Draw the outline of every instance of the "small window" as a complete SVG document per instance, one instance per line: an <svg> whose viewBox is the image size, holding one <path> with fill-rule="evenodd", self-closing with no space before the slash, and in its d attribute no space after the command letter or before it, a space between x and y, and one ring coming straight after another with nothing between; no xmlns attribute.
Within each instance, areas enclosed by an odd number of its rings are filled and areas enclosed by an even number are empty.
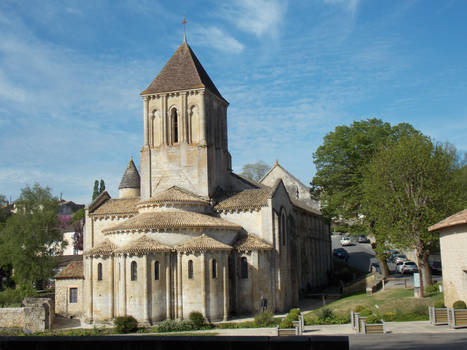
<svg viewBox="0 0 467 350"><path fill-rule="evenodd" d="M189 279L193 279L193 262L194 261L190 260L188 262L188 277Z"/></svg>
<svg viewBox="0 0 467 350"><path fill-rule="evenodd" d="M171 111L171 126L172 140L171 144L175 144L178 143L178 118L177 111L174 107Z"/></svg>
<svg viewBox="0 0 467 350"><path fill-rule="evenodd" d="M102 263L98 263L97 268L97 280L100 281L102 280Z"/></svg>
<svg viewBox="0 0 467 350"><path fill-rule="evenodd" d="M217 278L217 262L214 258L212 261L212 277L213 279Z"/></svg>
<svg viewBox="0 0 467 350"><path fill-rule="evenodd" d="M69 303L77 303L78 301L78 288L70 288L69 291Z"/></svg>
<svg viewBox="0 0 467 350"><path fill-rule="evenodd" d="M155 280L159 280L159 263L157 260L154 265L154 275Z"/></svg>
<svg viewBox="0 0 467 350"><path fill-rule="evenodd" d="M247 259L246 257L242 257L241 260L241 278L244 279L248 279L248 264Z"/></svg>
<svg viewBox="0 0 467 350"><path fill-rule="evenodd" d="M137 279L137 265L136 261L132 261L131 266L131 281L136 281Z"/></svg>

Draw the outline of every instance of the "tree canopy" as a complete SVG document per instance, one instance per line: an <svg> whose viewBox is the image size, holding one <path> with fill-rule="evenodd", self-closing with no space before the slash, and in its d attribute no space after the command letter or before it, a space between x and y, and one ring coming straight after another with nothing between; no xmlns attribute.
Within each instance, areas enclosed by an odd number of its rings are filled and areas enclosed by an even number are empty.
<svg viewBox="0 0 467 350"><path fill-rule="evenodd" d="M59 200L52 195L49 187L43 188L37 184L32 187L27 186L21 190L21 195L15 203L16 212L8 218L0 236L0 265L11 264L14 270L14 278L17 284L25 286L32 286L35 282L48 279L52 276L54 264L53 256L61 253L64 245L63 238L58 228L58 218Z"/></svg>
<svg viewBox="0 0 467 350"><path fill-rule="evenodd" d="M261 160L254 163L245 164L242 168L242 172L239 174L251 180L255 181L259 181L266 173L269 168L271 168L263 161Z"/></svg>

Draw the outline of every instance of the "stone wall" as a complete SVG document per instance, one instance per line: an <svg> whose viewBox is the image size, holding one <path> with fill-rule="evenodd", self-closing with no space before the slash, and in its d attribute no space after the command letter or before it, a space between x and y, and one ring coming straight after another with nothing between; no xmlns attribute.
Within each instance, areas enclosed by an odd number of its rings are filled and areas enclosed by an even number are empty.
<svg viewBox="0 0 467 350"><path fill-rule="evenodd" d="M25 298L23 301L23 307L15 308L0 308L0 328L21 328L35 332L51 329L55 313L53 300L49 298Z"/></svg>

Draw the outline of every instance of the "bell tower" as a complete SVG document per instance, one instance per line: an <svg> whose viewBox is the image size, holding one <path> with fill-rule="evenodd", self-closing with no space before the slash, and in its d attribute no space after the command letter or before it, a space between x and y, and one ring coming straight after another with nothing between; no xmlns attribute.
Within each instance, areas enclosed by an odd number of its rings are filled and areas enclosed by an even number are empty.
<svg viewBox="0 0 467 350"><path fill-rule="evenodd" d="M141 152L140 164L141 184L141 198L146 199L175 185L186 189L203 197L212 197L218 187L225 189L229 187L231 168L231 157L228 150L227 133L227 111L228 103L219 92L188 44L184 41L148 88L141 93L144 105L144 142Z"/></svg>

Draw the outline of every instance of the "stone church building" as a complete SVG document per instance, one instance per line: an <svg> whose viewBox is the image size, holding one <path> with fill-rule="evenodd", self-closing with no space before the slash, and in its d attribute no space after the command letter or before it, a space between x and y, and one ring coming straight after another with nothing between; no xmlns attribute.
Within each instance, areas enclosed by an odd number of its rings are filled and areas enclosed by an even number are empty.
<svg viewBox="0 0 467 350"><path fill-rule="evenodd" d="M325 286L332 264L330 233L329 225L322 217L305 186L277 163L258 184L232 172L227 135L227 102L213 83L188 44L184 41L158 75L142 93L144 133L139 172L131 158L119 186L119 198L113 198L105 191L86 208L83 261L70 264L56 276L56 312L65 316L80 317L88 322L107 322L118 316L131 315L144 325L167 319L186 319L191 311L199 311L211 321L225 320L234 315L253 314L259 310L261 295L268 299L268 309L274 312L284 312L296 305L302 292Z"/></svg>

